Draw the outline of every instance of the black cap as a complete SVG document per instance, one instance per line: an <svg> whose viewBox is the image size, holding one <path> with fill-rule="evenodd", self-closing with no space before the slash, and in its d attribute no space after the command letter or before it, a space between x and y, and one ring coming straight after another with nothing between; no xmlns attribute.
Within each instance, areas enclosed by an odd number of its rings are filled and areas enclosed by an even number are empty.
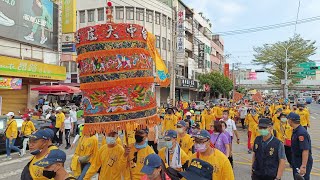
<svg viewBox="0 0 320 180"><path fill-rule="evenodd" d="M204 161L199 159L192 159L192 160L189 167L184 172L180 172L179 174L184 177L188 180L205 180L212 179L212 174L214 170L212 165L207 162Z"/></svg>
<svg viewBox="0 0 320 180"><path fill-rule="evenodd" d="M297 114L292 112L288 114L290 115L287 116L287 119L291 120L295 122L300 122L300 116Z"/></svg>
<svg viewBox="0 0 320 180"><path fill-rule="evenodd" d="M305 107L304 104L298 104L297 106L298 108L301 107Z"/></svg>
<svg viewBox="0 0 320 180"><path fill-rule="evenodd" d="M272 126L272 122L271 119L267 118L261 118L259 121L259 122L258 126L261 127L265 127L266 128L270 126Z"/></svg>

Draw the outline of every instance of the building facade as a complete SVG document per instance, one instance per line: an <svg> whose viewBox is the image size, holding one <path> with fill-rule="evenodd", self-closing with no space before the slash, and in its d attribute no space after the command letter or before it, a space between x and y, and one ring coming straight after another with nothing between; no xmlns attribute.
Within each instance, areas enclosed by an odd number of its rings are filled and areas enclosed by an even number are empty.
<svg viewBox="0 0 320 180"><path fill-rule="evenodd" d="M59 23L60 15L59 17L60 5L50 2L43 5L41 1L34 4L32 0L27 0L23 1L15 1L15 4L8 1L0 1L0 11L1 15L0 22L0 113L3 114L12 111L18 114L19 110L22 114L28 108L33 108L37 101L38 92L30 91L32 87L39 85L41 81L52 82L65 80L66 76L65 67L58 66L60 57L59 41L60 37L59 28L61 28ZM42 14L42 18L36 18L37 13L46 10L47 14Z"/></svg>
<svg viewBox="0 0 320 180"><path fill-rule="evenodd" d="M212 69L215 71L217 71L222 72L222 68L223 68L225 63L224 52L224 42L220 35L212 35L212 40L211 42L212 50L215 52L211 53L210 57L212 65Z"/></svg>

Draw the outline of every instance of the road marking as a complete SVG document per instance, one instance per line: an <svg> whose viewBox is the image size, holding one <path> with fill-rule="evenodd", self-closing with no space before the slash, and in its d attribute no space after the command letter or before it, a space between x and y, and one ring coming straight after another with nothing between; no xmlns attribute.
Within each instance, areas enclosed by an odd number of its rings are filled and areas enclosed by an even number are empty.
<svg viewBox="0 0 320 180"><path fill-rule="evenodd" d="M239 164L250 166L252 166L252 163L238 161L234 161L234 163ZM316 176L320 176L320 173L311 172L310 174ZM285 168L285 171L290 172L292 172L292 169L290 168ZM314 170L314 167L313 168Z"/></svg>
<svg viewBox="0 0 320 180"><path fill-rule="evenodd" d="M0 163L0 167L16 163L20 163L26 161L26 160L30 160L30 157L32 156L27 156L29 157L25 157L11 160L7 161L2 161L4 162Z"/></svg>
<svg viewBox="0 0 320 180"><path fill-rule="evenodd" d="M238 157L245 160L249 162L252 162L252 159L249 159L245 157L241 156L237 154L232 154L235 155L237 157Z"/></svg>
<svg viewBox="0 0 320 180"><path fill-rule="evenodd" d="M311 116L311 118L316 119L316 118L317 117Z"/></svg>

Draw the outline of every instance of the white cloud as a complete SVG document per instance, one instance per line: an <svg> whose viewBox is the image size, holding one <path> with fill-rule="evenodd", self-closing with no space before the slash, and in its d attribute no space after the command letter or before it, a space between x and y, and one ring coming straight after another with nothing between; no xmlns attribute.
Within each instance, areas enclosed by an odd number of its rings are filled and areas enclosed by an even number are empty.
<svg viewBox="0 0 320 180"><path fill-rule="evenodd" d="M229 15L234 15L244 12L245 8L244 6L238 3L231 1L226 1L228 2L222 1L218 1L214 4L216 4L222 12L223 13Z"/></svg>

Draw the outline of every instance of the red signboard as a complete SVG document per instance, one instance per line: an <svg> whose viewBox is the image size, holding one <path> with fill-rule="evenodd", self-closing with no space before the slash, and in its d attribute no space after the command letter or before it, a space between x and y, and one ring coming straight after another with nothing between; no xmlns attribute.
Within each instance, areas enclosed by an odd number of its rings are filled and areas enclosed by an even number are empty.
<svg viewBox="0 0 320 180"><path fill-rule="evenodd" d="M229 64L227 63L225 64L224 65L224 76L226 77L230 77L230 75Z"/></svg>
<svg viewBox="0 0 320 180"><path fill-rule="evenodd" d="M249 72L249 80L256 80L257 78L257 73L255 72Z"/></svg>
<svg viewBox="0 0 320 180"><path fill-rule="evenodd" d="M210 85L206 84L203 85L204 92L210 92Z"/></svg>

